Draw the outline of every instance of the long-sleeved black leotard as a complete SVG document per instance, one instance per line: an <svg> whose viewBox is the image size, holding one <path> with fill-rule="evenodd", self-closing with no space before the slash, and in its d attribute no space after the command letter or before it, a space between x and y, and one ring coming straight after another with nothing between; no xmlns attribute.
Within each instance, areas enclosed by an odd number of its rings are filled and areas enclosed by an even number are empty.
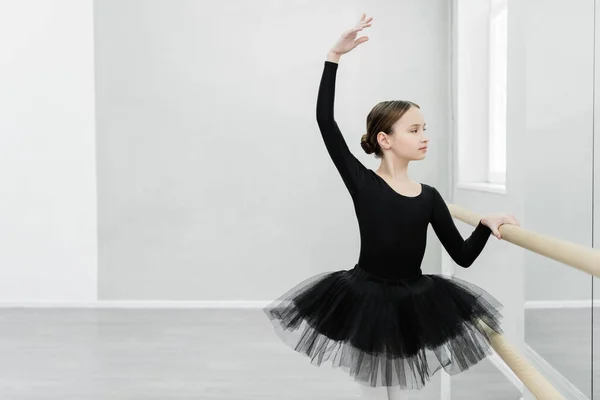
<svg viewBox="0 0 600 400"><path fill-rule="evenodd" d="M469 267L482 251L492 231L480 222L469 237L465 241L457 228L445 202L435 187L421 183L422 189L418 196L404 196L397 192L372 170L367 168L351 153L334 117L334 108L335 86L338 64L326 60L319 88L316 112L318 125L328 152L352 198L358 220L361 242L361 246L358 264L361 268L383 278L404 278L421 274L421 264L426 246L428 224L430 223L442 244L453 260L462 267Z"/></svg>

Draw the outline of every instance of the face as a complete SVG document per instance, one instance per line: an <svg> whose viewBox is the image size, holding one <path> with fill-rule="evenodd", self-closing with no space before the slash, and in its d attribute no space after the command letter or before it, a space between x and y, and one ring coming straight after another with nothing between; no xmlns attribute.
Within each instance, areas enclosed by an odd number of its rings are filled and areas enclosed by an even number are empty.
<svg viewBox="0 0 600 400"><path fill-rule="evenodd" d="M412 160L419 160L425 157L427 150L422 148L428 146L430 140L425 136L426 126L423 115L418 107L411 107L393 126L393 134L389 135L382 132L379 133L377 138L381 147L385 153L390 151L395 156L401 159Z"/></svg>

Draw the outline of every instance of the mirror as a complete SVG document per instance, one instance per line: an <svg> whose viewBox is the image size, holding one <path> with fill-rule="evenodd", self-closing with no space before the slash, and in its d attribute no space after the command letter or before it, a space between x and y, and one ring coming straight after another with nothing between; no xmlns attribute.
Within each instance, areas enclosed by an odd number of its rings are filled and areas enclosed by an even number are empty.
<svg viewBox="0 0 600 400"><path fill-rule="evenodd" d="M594 0L580 0L567 3L557 0L529 1L529 24L526 37L527 136L522 140L530 155L528 164L523 170L526 176L524 191L523 218L528 229L591 248L593 240L592 221L593 217L594 95ZM525 312L524 328L526 353L540 372L567 398L582 399L592 398L592 314L592 277L588 274L526 250L524 256Z"/></svg>
<svg viewBox="0 0 600 400"><path fill-rule="evenodd" d="M600 302L600 279L594 276L592 290L593 294L592 333L592 355L591 359L592 365L592 389L593 399L600 399ZM600 252L600 130L595 126L594 133L594 155L593 164L594 168L593 191L593 247ZM598 121L600 117L600 80L596 79L594 83L594 112L595 120ZM600 32L596 28L595 35L595 69L596 77L600 76L600 68L598 62L600 59ZM597 22L600 15L600 11L596 6L595 10Z"/></svg>

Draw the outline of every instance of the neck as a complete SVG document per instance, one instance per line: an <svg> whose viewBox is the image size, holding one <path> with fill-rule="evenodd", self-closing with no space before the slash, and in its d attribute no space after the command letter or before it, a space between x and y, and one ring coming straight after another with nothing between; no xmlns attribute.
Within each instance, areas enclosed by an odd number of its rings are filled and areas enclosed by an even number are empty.
<svg viewBox="0 0 600 400"><path fill-rule="evenodd" d="M387 176L394 181L401 182L411 181L408 175L408 167L409 161L404 159L395 158L389 157L384 157L381 161L380 165L376 172L380 175Z"/></svg>

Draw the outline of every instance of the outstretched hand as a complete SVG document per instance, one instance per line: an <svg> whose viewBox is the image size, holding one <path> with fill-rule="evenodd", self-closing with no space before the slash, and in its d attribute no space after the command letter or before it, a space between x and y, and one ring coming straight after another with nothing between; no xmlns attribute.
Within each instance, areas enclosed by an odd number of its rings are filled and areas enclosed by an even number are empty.
<svg viewBox="0 0 600 400"><path fill-rule="evenodd" d="M366 14L363 13L360 19L353 28L346 30L331 49L330 52L339 56L347 53L355 48L359 45L369 40L368 36L363 36L357 39L357 34L364 29L371 26L371 22L373 19L373 17L366 18Z"/></svg>
<svg viewBox="0 0 600 400"><path fill-rule="evenodd" d="M501 235L499 231L499 227L504 224L510 224L520 226L519 222L516 219L513 215L505 214L496 214L490 215L485 217L481 219L481 223L487 226L491 229L492 233L497 239L501 239Z"/></svg>

